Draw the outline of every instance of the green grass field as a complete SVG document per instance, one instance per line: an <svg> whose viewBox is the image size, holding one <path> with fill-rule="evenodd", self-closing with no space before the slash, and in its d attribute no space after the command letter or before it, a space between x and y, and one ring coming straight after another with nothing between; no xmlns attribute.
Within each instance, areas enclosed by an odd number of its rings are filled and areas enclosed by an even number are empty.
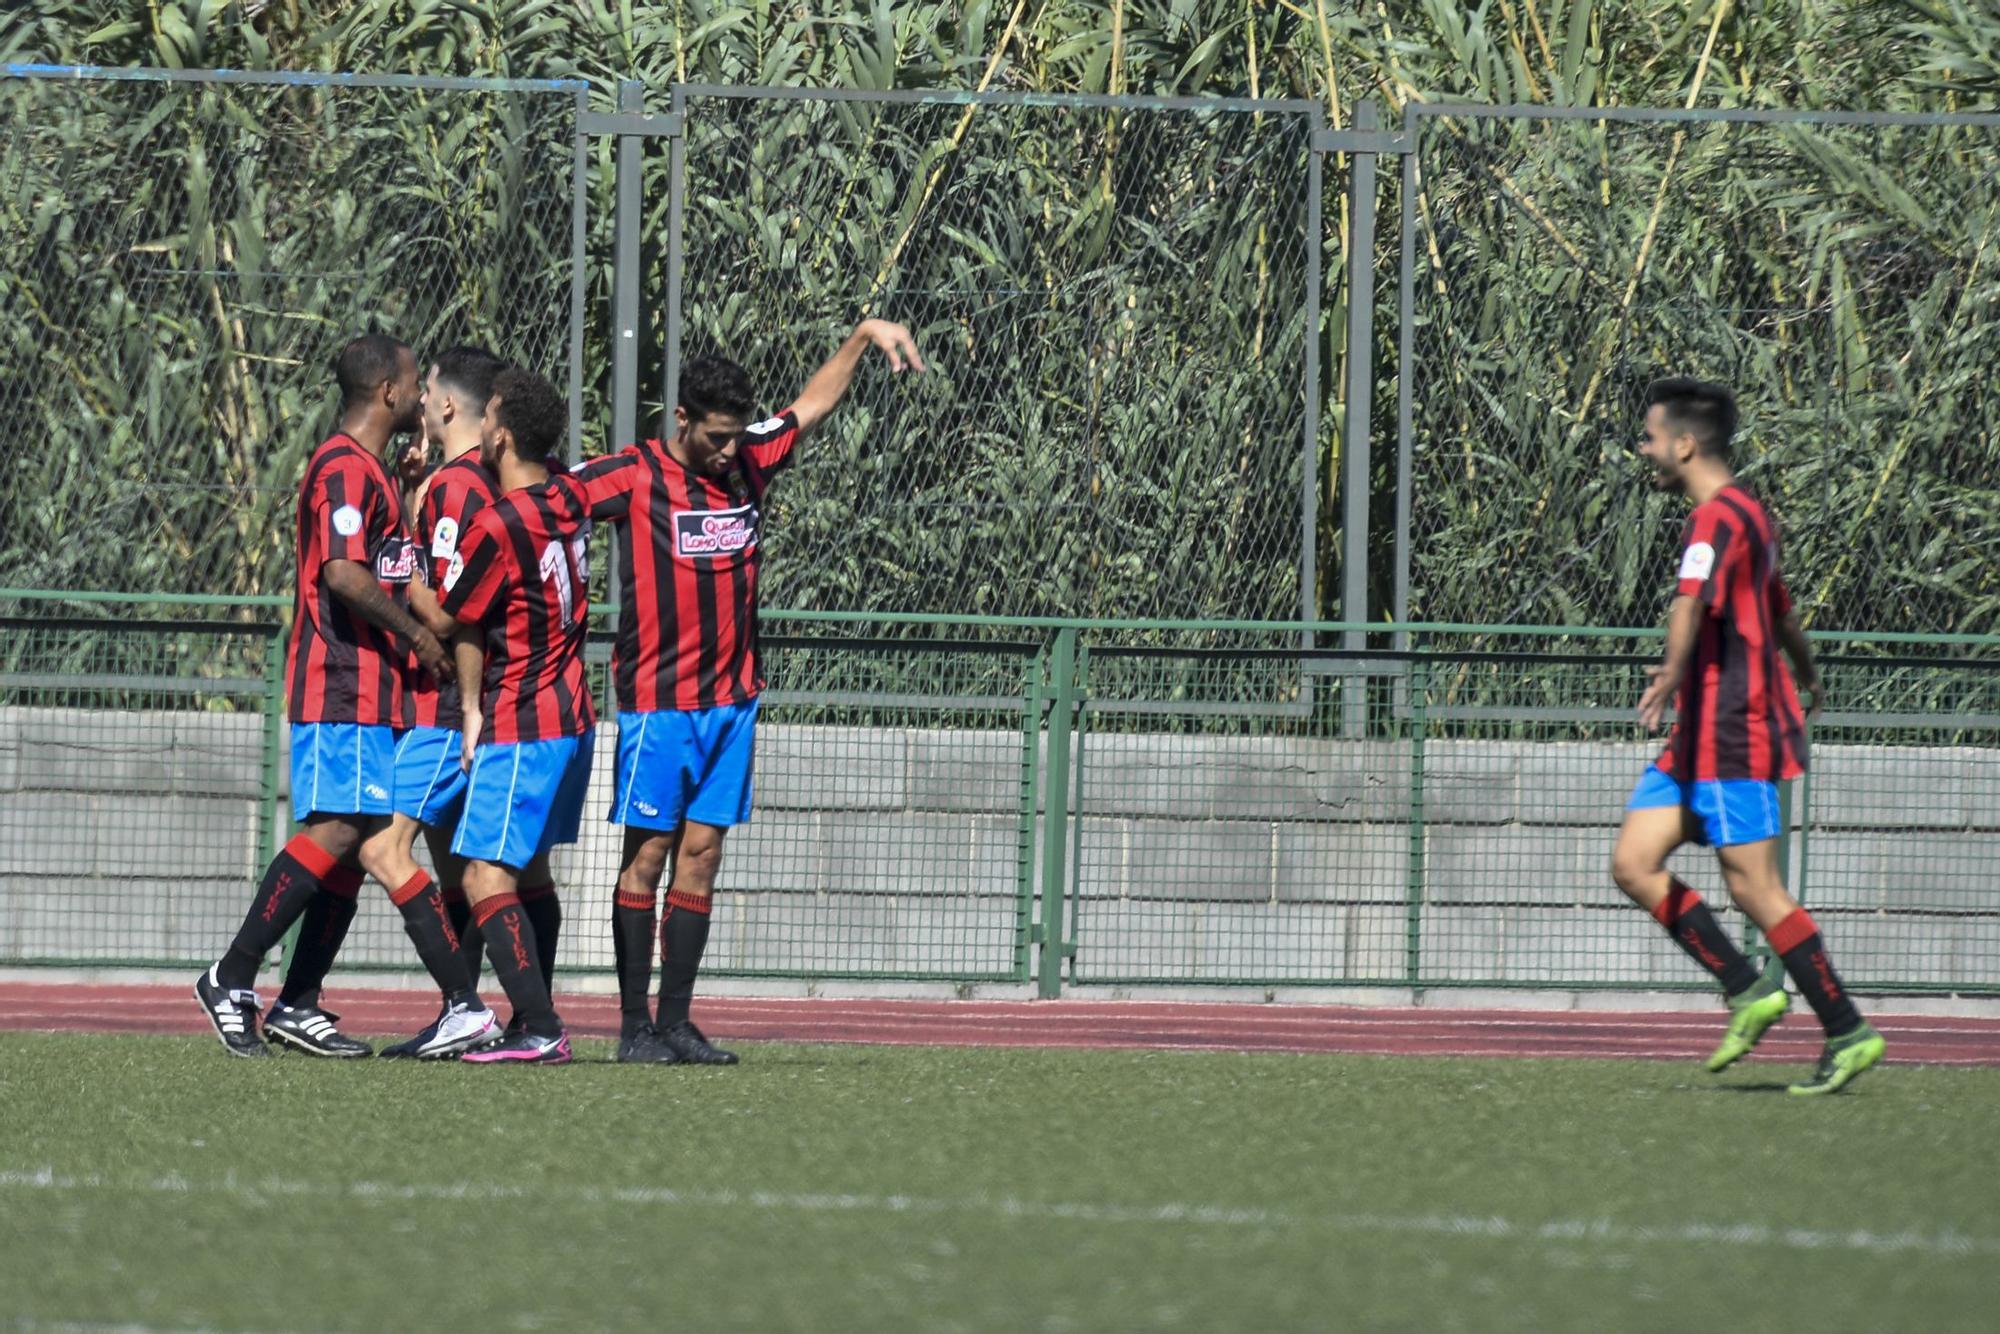
<svg viewBox="0 0 2000 1334"><path fill-rule="evenodd" d="M1411 1330L1991 1330L2000 1288L2000 1196L1992 1164L2000 1132L2000 1070L1887 1069L1834 1100L1787 1099L1773 1066L1716 1080L1691 1067L1653 1063L754 1045L736 1070L613 1067L591 1042L567 1070L228 1061L209 1039L0 1034L0 1325L301 1330L406 1328L768 1330L1406 1329Z"/></svg>

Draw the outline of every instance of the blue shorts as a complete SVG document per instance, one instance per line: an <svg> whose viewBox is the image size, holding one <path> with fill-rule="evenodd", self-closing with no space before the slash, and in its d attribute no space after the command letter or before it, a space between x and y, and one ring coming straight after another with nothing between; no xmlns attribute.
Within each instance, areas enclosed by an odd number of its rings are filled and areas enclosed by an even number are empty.
<svg viewBox="0 0 2000 1334"><path fill-rule="evenodd" d="M464 806L451 849L455 855L520 869L554 845L576 842L591 769L594 730L580 736L504 744L482 744L476 750Z"/></svg>
<svg viewBox="0 0 2000 1334"><path fill-rule="evenodd" d="M1780 809L1777 784L1763 780L1737 779L1683 782L1651 765L1636 785L1625 809L1632 810L1680 806L1697 816L1704 834L1697 841L1716 848L1757 842L1777 837L1781 832Z"/></svg>
<svg viewBox="0 0 2000 1334"><path fill-rule="evenodd" d="M394 787L395 754L398 732L387 725L323 722L290 724L290 760L293 821L302 822L312 813L335 815L386 815L391 813Z"/></svg>
<svg viewBox="0 0 2000 1334"><path fill-rule="evenodd" d="M433 830L448 830L457 825L469 779L460 764L464 735L458 728L418 727L403 731L395 750L393 801L394 812L412 817Z"/></svg>
<svg viewBox="0 0 2000 1334"><path fill-rule="evenodd" d="M620 712L619 745L610 822L656 830L674 830L686 819L722 828L749 822L752 803L754 732L759 700L693 711Z"/></svg>

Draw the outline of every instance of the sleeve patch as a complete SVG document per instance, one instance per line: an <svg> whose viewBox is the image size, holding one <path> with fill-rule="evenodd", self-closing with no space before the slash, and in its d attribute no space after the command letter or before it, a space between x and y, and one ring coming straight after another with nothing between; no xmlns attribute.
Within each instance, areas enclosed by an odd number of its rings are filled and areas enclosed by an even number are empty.
<svg viewBox="0 0 2000 1334"><path fill-rule="evenodd" d="M439 519L433 532L431 547L431 555L438 559L449 559L456 555L459 530L456 520L448 516Z"/></svg>
<svg viewBox="0 0 2000 1334"><path fill-rule="evenodd" d="M451 557L443 582L444 590L449 591L454 589L464 570L464 564L462 555L454 553Z"/></svg>
<svg viewBox="0 0 2000 1334"><path fill-rule="evenodd" d="M776 416L747 427L747 433L754 435L767 435L776 433L784 429L786 424L782 416Z"/></svg>
<svg viewBox="0 0 2000 1334"><path fill-rule="evenodd" d="M1712 572L1715 559L1715 548L1707 542L1697 542L1688 546L1683 553L1678 578L1684 580L1706 580Z"/></svg>
<svg viewBox="0 0 2000 1334"><path fill-rule="evenodd" d="M337 508L332 515L332 524L335 531L343 537L353 537L360 533L363 522L361 512L354 505L348 504Z"/></svg>

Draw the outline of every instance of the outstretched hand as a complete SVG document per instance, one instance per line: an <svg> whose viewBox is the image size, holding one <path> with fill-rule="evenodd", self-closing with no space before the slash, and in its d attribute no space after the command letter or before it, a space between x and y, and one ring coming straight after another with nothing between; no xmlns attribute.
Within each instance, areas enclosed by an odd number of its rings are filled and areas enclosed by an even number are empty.
<svg viewBox="0 0 2000 1334"><path fill-rule="evenodd" d="M909 330L904 326L890 321L872 318L862 322L858 330L888 358L892 372L900 373L907 369L922 373L926 367Z"/></svg>

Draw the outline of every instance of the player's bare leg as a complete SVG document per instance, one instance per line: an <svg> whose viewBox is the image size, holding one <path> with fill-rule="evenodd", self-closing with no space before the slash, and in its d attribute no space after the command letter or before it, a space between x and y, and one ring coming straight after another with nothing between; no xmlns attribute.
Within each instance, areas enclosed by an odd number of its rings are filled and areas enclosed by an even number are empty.
<svg viewBox="0 0 2000 1334"><path fill-rule="evenodd" d="M1729 937L1699 895L1667 869L1667 860L1678 847L1695 840L1701 832L1695 816L1684 805L1674 805L1628 810L1612 858L1612 876L1626 895L1649 912L1684 951L1720 983L1731 1008L1731 1020L1722 1042L1706 1063L1711 1071L1721 1071L1748 1053L1769 1027L1783 1016L1788 1002L1776 979L1760 978L1756 968Z"/></svg>
<svg viewBox="0 0 2000 1334"><path fill-rule="evenodd" d="M692 1022L688 1011L709 931L713 895L727 829L688 819L682 824L672 852L666 910L661 923L661 982L655 1030L683 1064L728 1065L738 1063L736 1054L715 1048Z"/></svg>
<svg viewBox="0 0 2000 1334"><path fill-rule="evenodd" d="M1814 1076L1790 1091L1807 1095L1835 1092L1881 1059L1885 1045L1879 1034L1863 1019L1834 969L1814 921L1788 892L1778 869L1776 838L1717 849L1730 892L1741 910L1760 928L1788 974L1812 1008L1826 1034L1826 1043Z"/></svg>
<svg viewBox="0 0 2000 1334"><path fill-rule="evenodd" d="M461 1059L479 1064L509 1062L560 1064L571 1060L570 1046L541 976L533 926L518 898L519 873L504 864L475 859L466 866L466 891L474 920L486 939L488 957L521 1022L521 1032L488 1046L465 1053Z"/></svg>

